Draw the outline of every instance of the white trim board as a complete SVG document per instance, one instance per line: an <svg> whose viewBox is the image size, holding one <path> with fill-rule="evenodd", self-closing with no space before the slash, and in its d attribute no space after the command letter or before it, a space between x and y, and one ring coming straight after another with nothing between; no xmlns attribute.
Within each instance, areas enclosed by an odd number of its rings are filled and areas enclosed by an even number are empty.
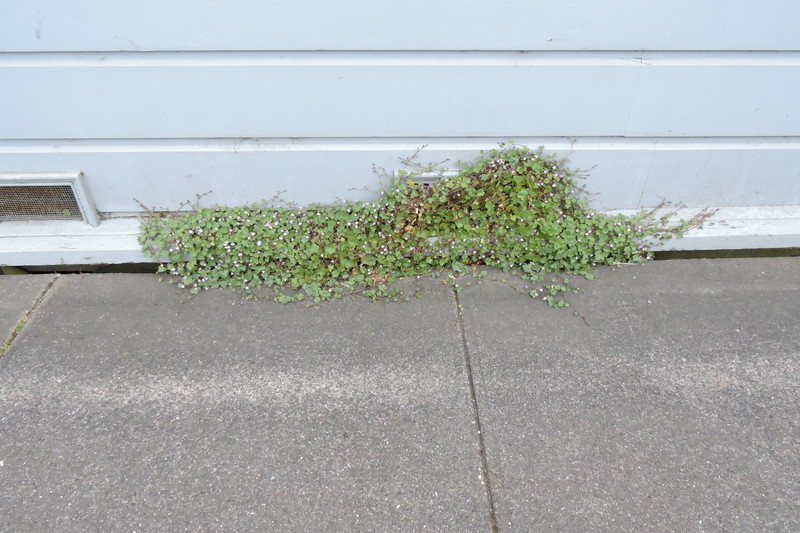
<svg viewBox="0 0 800 533"><path fill-rule="evenodd" d="M800 206L755 206L753 207L720 207L704 224L702 228L695 229L687 232L682 239L672 239L653 247L657 251L677 251L773 248L789 248L800 247ZM678 210L674 219L688 220L703 210L696 208L683 208ZM614 213L635 214L635 210L605 211Z"/></svg>
<svg viewBox="0 0 800 533"><path fill-rule="evenodd" d="M140 218L129 217L103 220L96 228L81 222L0 222L0 265L19 266L114 264L154 262L142 253L138 243ZM670 240L656 247L660 251L671 251L771 248L800 247L800 206L760 206L756 207L722 207L707 221L703 228L690 231L681 239ZM678 210L677 218L689 219L700 210L691 208ZM606 212L632 214L636 211L617 210Z"/></svg>
<svg viewBox="0 0 800 533"><path fill-rule="evenodd" d="M20 266L114 264L152 262L141 251L138 241L140 218L118 218L104 220L96 227L77 221L60 221L0 222L0 265Z"/></svg>

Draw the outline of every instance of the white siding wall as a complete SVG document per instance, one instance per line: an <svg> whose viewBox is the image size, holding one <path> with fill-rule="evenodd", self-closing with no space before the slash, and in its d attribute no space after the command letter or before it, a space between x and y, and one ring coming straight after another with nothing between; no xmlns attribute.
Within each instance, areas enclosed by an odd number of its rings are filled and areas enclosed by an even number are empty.
<svg viewBox="0 0 800 533"><path fill-rule="evenodd" d="M209 190L208 203L245 204L268 198L285 189L284 198L302 203L365 198L378 186L371 164L391 170L424 143L423 160L466 160L508 138L570 156L575 166L592 170L586 183L596 207L621 209L651 206L664 199L693 206L800 206L800 4L793 0L711 2L683 0L659 3L636 0L579 1L501 0L492 3L460 0L390 2L299 0L288 2L248 0L2 0L0 10L0 170L82 170L100 212L118 216L139 212L141 205L170 208Z"/></svg>

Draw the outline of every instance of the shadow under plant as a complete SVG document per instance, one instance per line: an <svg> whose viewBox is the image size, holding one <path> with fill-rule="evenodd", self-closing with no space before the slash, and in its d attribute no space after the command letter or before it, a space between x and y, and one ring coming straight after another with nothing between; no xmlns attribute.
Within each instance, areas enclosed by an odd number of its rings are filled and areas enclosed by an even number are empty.
<svg viewBox="0 0 800 533"><path fill-rule="evenodd" d="M673 214L660 208L644 211L633 217L615 216L594 212L564 161L526 147L503 144L463 167L457 176L422 184L410 179L416 171L408 171L375 201L299 207L289 206L213 207L190 213L148 217L143 221L140 242L146 254L161 261L159 272L170 274L177 283L193 292L216 287L238 288L249 293L260 287L272 287L276 301L287 302L309 298L320 301L358 292L373 298L394 297L388 284L398 278L444 272L454 284L473 267L484 265L510 270L536 283L529 295L545 299L553 306L567 305L558 295L571 289L567 282L550 279L550 273L558 272L590 276L593 267L651 259L650 245L682 234L687 229L699 225L708 214L672 225L667 220Z"/></svg>

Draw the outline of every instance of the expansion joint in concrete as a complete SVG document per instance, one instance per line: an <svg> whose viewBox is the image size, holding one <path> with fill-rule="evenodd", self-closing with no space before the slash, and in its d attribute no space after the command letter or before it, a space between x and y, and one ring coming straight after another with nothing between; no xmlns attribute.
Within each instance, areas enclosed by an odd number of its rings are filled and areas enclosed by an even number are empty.
<svg viewBox="0 0 800 533"><path fill-rule="evenodd" d="M52 280L46 285L35 299L31 306L20 320L0 347L0 356L4 355L10 348L17 337L24 329L30 319L42 302L49 291L60 277L60 274L55 274Z"/></svg>
<svg viewBox="0 0 800 533"><path fill-rule="evenodd" d="M469 389L473 414L473 420L477 434L479 453L481 461L482 477L486 493L492 531L499 532L499 529L491 484L490 473L487 455L481 423L479 405L477 399L470 352L467 340L461 303L457 291L454 292L456 307L457 317L462 343L462 348L468 380Z"/></svg>

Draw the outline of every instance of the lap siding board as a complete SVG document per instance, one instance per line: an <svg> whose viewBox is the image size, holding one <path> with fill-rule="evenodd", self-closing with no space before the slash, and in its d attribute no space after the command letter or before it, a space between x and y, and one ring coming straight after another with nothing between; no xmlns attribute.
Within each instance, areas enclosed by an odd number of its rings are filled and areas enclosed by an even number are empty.
<svg viewBox="0 0 800 533"><path fill-rule="evenodd" d="M630 209L653 206L665 199L692 207L713 206L756 209L800 206L800 102L800 37L790 24L800 16L800 4L777 0L758 10L741 0L713 9L682 0L658 6L618 0L599 6L592 2L503 1L488 12L485 4L447 0L432 5L418 0L392 6L353 0L333 3L309 0L282 5L246 0L225 2L126 0L111 4L98 0L57 3L41 0L7 0L0 9L0 172L81 171L96 208L105 217L136 216L144 205L172 209L204 192L209 204L245 204L269 198L282 189L286 199L303 204L344 199L367 199L378 184L371 165L393 171L423 143L422 161L469 160L481 150L510 139L570 157L575 167L591 169L585 185L598 209ZM5 224L0 227L0 241L19 232ZM0 247L0 264L9 258Z"/></svg>

